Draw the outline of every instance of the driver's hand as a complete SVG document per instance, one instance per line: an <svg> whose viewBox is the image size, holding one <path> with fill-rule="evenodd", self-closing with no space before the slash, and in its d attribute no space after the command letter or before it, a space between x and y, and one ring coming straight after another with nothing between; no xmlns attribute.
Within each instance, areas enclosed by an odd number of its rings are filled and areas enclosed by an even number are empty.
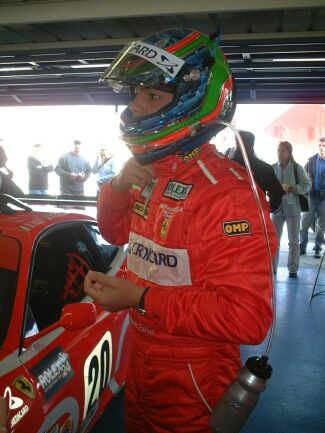
<svg viewBox="0 0 325 433"><path fill-rule="evenodd" d="M152 165L140 165L134 158L130 158L124 165L121 170L119 174L113 178L112 183L113 189L118 190L125 190L130 188L134 184L142 188L146 186L146 185L150 185L151 181L155 178L154 170Z"/></svg>

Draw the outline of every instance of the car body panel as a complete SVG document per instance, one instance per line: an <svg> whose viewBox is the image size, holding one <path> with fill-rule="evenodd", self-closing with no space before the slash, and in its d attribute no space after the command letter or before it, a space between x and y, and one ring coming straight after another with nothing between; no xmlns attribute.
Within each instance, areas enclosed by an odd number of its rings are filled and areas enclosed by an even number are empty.
<svg viewBox="0 0 325 433"><path fill-rule="evenodd" d="M0 308L5 310L11 295L15 298L7 330L2 330L6 335L0 342L0 397L5 398L9 407L7 426L9 433L64 433L89 431L114 395L124 384L127 369L129 322L128 310L109 314L82 293L83 279L88 269L106 270L109 274L123 276L125 264L125 249L110 246L101 239L95 220L86 216L77 214L24 211L19 210L10 215L0 213L0 245L6 246L7 255L2 248L0 255L0 268L9 274L16 273L16 292L13 284L8 288L0 285ZM77 312L81 303L91 303L94 319L89 326L69 329L60 323L62 306L75 303Z"/></svg>

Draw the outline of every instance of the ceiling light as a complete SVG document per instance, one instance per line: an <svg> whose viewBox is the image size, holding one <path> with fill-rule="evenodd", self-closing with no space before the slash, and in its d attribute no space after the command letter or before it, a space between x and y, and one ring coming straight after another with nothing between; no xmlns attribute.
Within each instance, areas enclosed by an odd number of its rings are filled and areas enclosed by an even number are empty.
<svg viewBox="0 0 325 433"><path fill-rule="evenodd" d="M90 68L101 68L110 66L110 64L77 64L75 65L71 65L71 68L75 69Z"/></svg>
<svg viewBox="0 0 325 433"><path fill-rule="evenodd" d="M33 70L33 68L31 67L29 67L25 66L27 67L5 67L1 68L0 66L0 72L5 72L18 71L22 71Z"/></svg>
<svg viewBox="0 0 325 433"><path fill-rule="evenodd" d="M278 59L273 59L273 62L316 62L325 61L325 58L288 58L290 59L284 58Z"/></svg>

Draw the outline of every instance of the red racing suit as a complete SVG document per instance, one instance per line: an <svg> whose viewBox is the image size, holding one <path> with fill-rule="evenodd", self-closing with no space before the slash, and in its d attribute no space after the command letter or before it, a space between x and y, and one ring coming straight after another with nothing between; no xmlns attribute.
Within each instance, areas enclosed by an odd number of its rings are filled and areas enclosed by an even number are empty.
<svg viewBox="0 0 325 433"><path fill-rule="evenodd" d="M260 215L245 169L217 152L213 145L206 144L186 154L169 156L153 164L157 178L154 186L122 192L114 191L108 183L102 188L98 202L98 222L102 235L113 244L128 244L127 278L144 287L150 286L145 298L145 315L131 308L132 344L126 390L126 421L128 433L205 433L211 431L208 426L210 412L229 383L235 378L240 367L240 344L258 344L264 339L272 320L271 294L272 290L272 272ZM272 253L276 247L276 237L269 215L268 205L261 193Z"/></svg>

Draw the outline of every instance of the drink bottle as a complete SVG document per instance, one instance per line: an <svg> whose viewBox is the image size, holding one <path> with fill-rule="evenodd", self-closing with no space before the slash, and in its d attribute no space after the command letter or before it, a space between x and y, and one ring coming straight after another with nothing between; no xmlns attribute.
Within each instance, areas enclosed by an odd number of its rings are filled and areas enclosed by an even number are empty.
<svg viewBox="0 0 325 433"><path fill-rule="evenodd" d="M255 406L262 391L266 389L266 382L272 374L272 367L267 363L268 357L263 355L261 358L257 357L250 357L246 362L245 366L240 369L238 373L238 377L230 384L212 412L209 423L212 428L214 433L238 433L251 412Z"/></svg>

